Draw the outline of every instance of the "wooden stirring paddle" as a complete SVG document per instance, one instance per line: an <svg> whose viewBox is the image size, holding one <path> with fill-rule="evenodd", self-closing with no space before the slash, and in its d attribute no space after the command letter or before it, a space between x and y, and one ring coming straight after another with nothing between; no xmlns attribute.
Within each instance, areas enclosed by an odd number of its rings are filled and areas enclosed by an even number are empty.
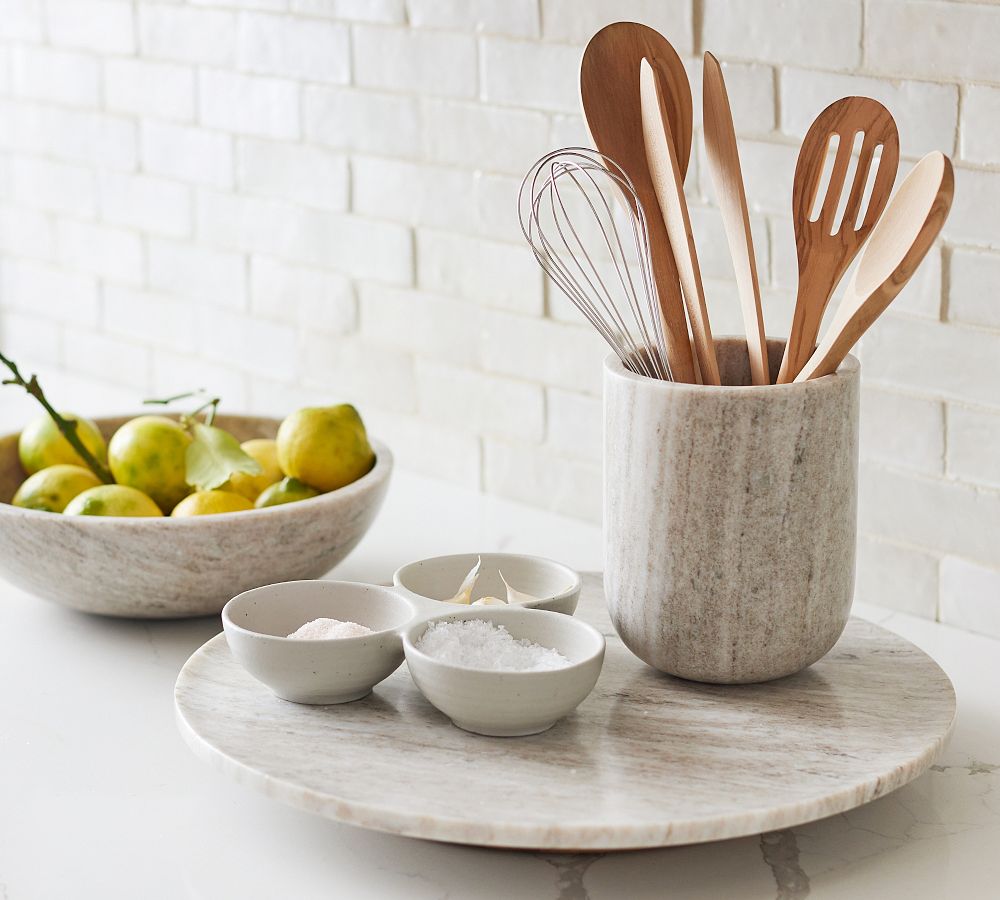
<svg viewBox="0 0 1000 900"><path fill-rule="evenodd" d="M677 161L668 109L651 64L647 59L642 59L640 69L640 89L642 128L647 163L674 257L692 330L699 371L704 384L717 385L721 382L694 239L679 166Z"/></svg>
<svg viewBox="0 0 1000 900"><path fill-rule="evenodd" d="M755 255L733 118L721 66L715 56L706 51L703 68L703 105L704 137L708 166L716 192L732 257L747 341L752 385L767 385L771 382Z"/></svg>
<svg viewBox="0 0 1000 900"><path fill-rule="evenodd" d="M674 147L681 175L686 173L691 150L693 113L690 89L683 63L669 42L655 30L637 23L619 22L606 26L591 37L581 60L580 88L583 111L594 147L621 167L631 181L645 217L653 272L667 347L668 359L674 381L692 383L696 381L692 352L678 274L648 168L643 144L639 83L639 67L643 58L653 58L672 124Z"/></svg>
<svg viewBox="0 0 1000 900"><path fill-rule="evenodd" d="M833 373L859 339L908 282L938 235L950 211L954 192L954 175L949 158L936 151L925 156L904 179L872 233L831 323L818 348L794 380L800 382Z"/></svg>
<svg viewBox="0 0 1000 900"><path fill-rule="evenodd" d="M791 329L777 380L780 385L794 380L814 349L824 311L838 282L865 242L887 203L898 167L898 133L892 116L878 101L863 97L847 97L834 102L817 117L805 136L798 157L793 184L793 218L798 256L799 284ZM811 214L821 189L828 150L835 134L839 140L829 180L815 216ZM845 204L841 202L856 135L864 135L857 165ZM875 150L882 147L876 173L871 177ZM862 204L870 181L872 185L867 207Z"/></svg>

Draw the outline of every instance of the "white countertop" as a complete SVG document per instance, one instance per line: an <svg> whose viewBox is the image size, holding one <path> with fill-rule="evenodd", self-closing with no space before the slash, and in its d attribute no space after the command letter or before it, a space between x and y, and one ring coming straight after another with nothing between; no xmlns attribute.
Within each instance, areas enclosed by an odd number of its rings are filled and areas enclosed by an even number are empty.
<svg viewBox="0 0 1000 900"><path fill-rule="evenodd" d="M230 782L189 753L174 725L172 690L177 672L190 653L220 629L216 619L169 622L136 622L92 618L38 600L0 581L0 899L113 898L364 898L552 898L558 900L670 898L881 898L993 898L1000 884L1000 652L999 642L872 606L855 611L913 640L949 672L958 693L958 716L954 735L939 764L914 783L863 808L787 831L718 843L651 851L585 856L556 856L442 845L368 832L294 811ZM601 547L598 528L398 472L384 510L366 540L335 573L337 578L384 581L400 563L436 553L504 549L549 555L580 569L600 569ZM16 427L28 408L4 404L0 427Z"/></svg>

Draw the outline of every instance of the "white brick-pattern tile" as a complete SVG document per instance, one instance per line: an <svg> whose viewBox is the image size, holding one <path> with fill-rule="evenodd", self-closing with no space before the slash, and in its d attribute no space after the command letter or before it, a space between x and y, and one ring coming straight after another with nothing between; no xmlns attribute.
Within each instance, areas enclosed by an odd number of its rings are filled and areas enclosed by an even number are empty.
<svg viewBox="0 0 1000 900"><path fill-rule="evenodd" d="M91 55L77 51L60 50L43 47L22 45L11 48L9 63L11 89L15 96L82 106L98 106L100 99L100 62Z"/></svg>
<svg viewBox="0 0 1000 900"><path fill-rule="evenodd" d="M124 58L110 58L105 61L103 70L105 103L108 109L116 112L160 118L190 121L195 117L195 70L191 66Z"/></svg>
<svg viewBox="0 0 1000 900"><path fill-rule="evenodd" d="M238 32L237 63L240 68L248 71L285 77L344 84L350 80L350 53L348 26L305 19L291 19L285 16L253 13L242 13L239 19Z"/></svg>
<svg viewBox="0 0 1000 900"><path fill-rule="evenodd" d="M1000 569L980 565L955 557L946 557L941 563L940 590L940 618L942 622L1000 639Z"/></svg>
<svg viewBox="0 0 1000 900"><path fill-rule="evenodd" d="M1000 4L943 0L282 0L4 0L0 14L0 347L36 367L99 378L109 386L164 395L203 386L222 394L227 407L286 412L297 405L355 401L373 432L390 443L402 468L595 521L601 512L601 363L609 350L576 310L544 277L521 236L516 206L521 177L535 159L553 148L590 144L577 96L580 56L590 35L609 21L631 19L661 30L678 50L690 79L696 135L686 185L714 332L739 334L743 328L731 261L701 140L702 53L709 49L722 59L739 140L768 334L787 334L799 282L790 194L802 135L825 105L842 95L863 94L885 102L898 122L903 156L897 184L922 153L940 149L955 159L956 201L944 232L915 277L857 348L863 367L858 598L996 634L1000 507L1000 152Z"/></svg>
<svg viewBox="0 0 1000 900"><path fill-rule="evenodd" d="M409 21L416 28L454 29L527 38L539 37L539 22L538 0L505 0L501 4L491 0L408 0Z"/></svg>
<svg viewBox="0 0 1000 900"><path fill-rule="evenodd" d="M363 25L357 25L352 28L355 81L360 86L436 95L472 98L477 94L476 41L472 36L453 32L412 30Z"/></svg>

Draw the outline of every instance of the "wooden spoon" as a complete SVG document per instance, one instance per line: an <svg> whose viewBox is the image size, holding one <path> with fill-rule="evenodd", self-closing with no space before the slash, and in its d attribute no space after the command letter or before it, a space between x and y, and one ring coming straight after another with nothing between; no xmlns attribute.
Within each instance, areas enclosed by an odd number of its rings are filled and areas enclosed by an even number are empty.
<svg viewBox="0 0 1000 900"><path fill-rule="evenodd" d="M817 117L804 138L794 174L792 208L798 259L799 283L791 330L777 380L778 384L792 382L814 349L823 314L835 287L869 235L888 201L898 166L898 134L892 115L877 100L861 97L847 97L834 102ZM820 190L828 149L833 135L840 136L830 179L817 216L813 219L810 215ZM864 135L853 182L850 186L842 221L836 218L857 133ZM882 149L868 204L861 219L859 215L873 163L873 154L880 145Z"/></svg>
<svg viewBox="0 0 1000 900"><path fill-rule="evenodd" d="M583 111L595 148L621 166L632 182L646 221L654 281L657 289L670 367L674 381L693 383L696 379L686 317L676 266L647 165L643 139L639 82L640 63L645 57L651 60L661 87L671 123L675 154L681 175L686 173L691 149L693 112L689 86L683 64L669 42L655 30L636 23L618 22L607 26L595 34L586 47L581 61L580 88Z"/></svg>
<svg viewBox="0 0 1000 900"><path fill-rule="evenodd" d="M704 137L709 170L714 184L732 257L747 341L752 385L770 385L768 358L755 256L735 131L728 95L720 63L709 51L704 54L703 79L703 105Z"/></svg>
<svg viewBox="0 0 1000 900"><path fill-rule="evenodd" d="M699 370L703 384L720 385L720 378L694 239L679 166L676 156L668 110L653 69L648 60L642 59L640 66L640 94L643 137L648 167L675 260L692 329Z"/></svg>
<svg viewBox="0 0 1000 900"><path fill-rule="evenodd" d="M954 193L954 177L950 159L936 151L925 156L904 179L872 233L828 330L816 351L794 380L800 382L833 373L859 339L908 282L938 235L949 213Z"/></svg>

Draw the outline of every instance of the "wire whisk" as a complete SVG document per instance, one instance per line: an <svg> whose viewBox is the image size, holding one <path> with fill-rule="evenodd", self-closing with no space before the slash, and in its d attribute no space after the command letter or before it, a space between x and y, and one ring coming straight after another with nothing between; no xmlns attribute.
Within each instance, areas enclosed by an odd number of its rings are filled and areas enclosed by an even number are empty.
<svg viewBox="0 0 1000 900"><path fill-rule="evenodd" d="M624 170L610 158L590 149L574 147L551 152L533 164L522 182L517 203L522 231L542 269L603 337L628 369L648 377L672 381L658 298L652 272L646 218L635 189Z"/></svg>

